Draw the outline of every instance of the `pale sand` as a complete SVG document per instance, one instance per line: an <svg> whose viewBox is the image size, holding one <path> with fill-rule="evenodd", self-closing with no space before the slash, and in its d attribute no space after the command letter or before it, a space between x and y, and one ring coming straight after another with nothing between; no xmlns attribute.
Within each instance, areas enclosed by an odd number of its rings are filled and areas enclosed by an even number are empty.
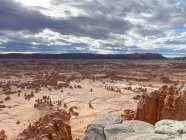
<svg viewBox="0 0 186 140"><path fill-rule="evenodd" d="M51 92L43 88L40 92L35 94L35 97L30 99L30 101L24 99L24 92L23 92L19 98L16 94L10 95L11 99L10 101L4 101L4 105L12 107L10 108L3 108L0 112L0 128L5 130L5 131L8 136L9 140L15 139L16 136L26 128L27 128L30 123L37 120L46 113L45 110L39 110L34 108L34 104L36 99L40 98L45 95L50 97L53 101L60 100L67 104L67 107L77 106L78 107L75 111L79 113L79 116L75 117L72 117L70 121L70 125L72 129L72 133L75 138L81 137L84 133L88 124L96 117L101 114L106 114L104 113L112 112L118 114L122 114L124 109L135 109L137 102L132 98L137 94L130 91L122 88L131 85L127 85L127 82L121 82L114 85L120 89L121 89L122 93L115 92L113 91L109 91L105 89L105 85L114 86L113 82L104 84L100 81L84 80L80 82L82 83L71 82L71 85L81 85L82 87L81 89L77 88L72 89L66 88L63 93L59 90L52 90ZM1 94L1 98L3 99L7 96ZM89 102L92 104L93 108L89 108ZM20 125L16 124L17 121L20 121ZM90 92L91 87L93 90L93 92ZM28 93L30 91L24 91Z"/></svg>

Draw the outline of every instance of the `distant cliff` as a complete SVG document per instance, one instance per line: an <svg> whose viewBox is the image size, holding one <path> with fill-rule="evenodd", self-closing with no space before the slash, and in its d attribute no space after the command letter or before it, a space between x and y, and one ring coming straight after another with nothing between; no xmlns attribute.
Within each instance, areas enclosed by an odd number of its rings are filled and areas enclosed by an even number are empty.
<svg viewBox="0 0 186 140"><path fill-rule="evenodd" d="M12 53L10 54L0 54L0 59L118 59L135 60L153 60L162 59L166 59L165 57L159 54L149 53L139 54L141 53L127 54L99 54L81 53L77 53L59 54L24 54Z"/></svg>

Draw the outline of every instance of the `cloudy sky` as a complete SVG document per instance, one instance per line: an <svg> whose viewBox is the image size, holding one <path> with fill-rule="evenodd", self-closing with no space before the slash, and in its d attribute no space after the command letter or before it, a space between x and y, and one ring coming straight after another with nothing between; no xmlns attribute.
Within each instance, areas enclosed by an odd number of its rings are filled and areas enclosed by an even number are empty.
<svg viewBox="0 0 186 140"><path fill-rule="evenodd" d="M0 0L0 53L16 52L33 53L101 53L108 54L112 53L116 54L131 53L137 52L140 53L150 52L155 53L160 53L166 56L186 56L186 0Z"/></svg>

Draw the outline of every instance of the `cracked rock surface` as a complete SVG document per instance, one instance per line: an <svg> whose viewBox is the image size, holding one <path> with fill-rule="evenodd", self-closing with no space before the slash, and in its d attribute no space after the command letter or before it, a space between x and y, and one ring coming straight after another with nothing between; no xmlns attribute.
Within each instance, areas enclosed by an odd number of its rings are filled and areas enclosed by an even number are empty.
<svg viewBox="0 0 186 140"><path fill-rule="evenodd" d="M84 136L80 139L83 140L186 140L186 121L185 121L163 120L156 123L155 126L149 123L141 121L135 120L124 120L122 117L109 113L99 117L93 121L88 126Z"/></svg>

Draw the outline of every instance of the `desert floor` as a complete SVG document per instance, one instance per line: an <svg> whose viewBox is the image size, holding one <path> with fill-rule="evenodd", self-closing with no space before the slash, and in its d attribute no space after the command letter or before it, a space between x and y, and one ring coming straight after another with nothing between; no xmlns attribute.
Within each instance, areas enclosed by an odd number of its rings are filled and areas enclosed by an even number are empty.
<svg viewBox="0 0 186 140"><path fill-rule="evenodd" d="M52 110L47 103L43 103L38 106L36 100L40 99L44 96L50 97L53 106L57 108L64 109L68 111L73 108L73 113L71 113L71 119L67 122L71 127L74 140L75 139L80 138L84 133L88 124L96 117L101 114L112 112L118 114L122 114L125 109L135 110L139 96L145 92L149 92L157 89L163 85L176 84L180 82L186 82L186 62L184 61L169 60L143 61L103 60L25 60L0 60L0 129L4 129L7 135L9 140L14 140L23 130L29 126L29 124L34 122Z"/></svg>

